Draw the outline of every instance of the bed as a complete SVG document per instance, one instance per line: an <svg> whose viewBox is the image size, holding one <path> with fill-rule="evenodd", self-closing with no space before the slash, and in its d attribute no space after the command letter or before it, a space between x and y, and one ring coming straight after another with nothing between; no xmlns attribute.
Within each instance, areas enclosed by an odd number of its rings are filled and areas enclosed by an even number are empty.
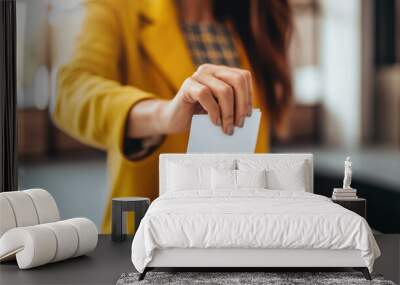
<svg viewBox="0 0 400 285"><path fill-rule="evenodd" d="M138 279L143 279L147 271L156 268L211 267L236 268L242 271L246 268L295 267L351 267L363 272L365 278L370 279L374 261L381 254L368 224L364 218L332 202L326 197L313 194L313 159L311 154L161 154L159 164L159 186L160 196L154 200L138 228L132 244L132 261L136 269L141 273Z"/></svg>

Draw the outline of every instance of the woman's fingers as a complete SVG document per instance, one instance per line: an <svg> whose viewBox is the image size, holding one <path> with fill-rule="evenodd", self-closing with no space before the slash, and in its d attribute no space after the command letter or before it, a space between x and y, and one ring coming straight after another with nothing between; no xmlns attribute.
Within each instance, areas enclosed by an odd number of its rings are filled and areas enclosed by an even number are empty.
<svg viewBox="0 0 400 285"><path fill-rule="evenodd" d="M215 71L214 76L222 80L228 84L233 87L234 91L235 107L235 125L239 127L243 127L245 118L248 112L248 96L249 98L248 92L247 81L244 75L238 72L227 68L223 68Z"/></svg>
<svg viewBox="0 0 400 285"><path fill-rule="evenodd" d="M243 72L244 75L246 79L247 84L248 96L248 100L247 105L248 103L247 110L247 116L251 116L253 105L252 98L254 90L253 89L253 81L252 76L250 71L242 69L236 68L231 68L239 72Z"/></svg>
<svg viewBox="0 0 400 285"><path fill-rule="evenodd" d="M197 102L201 105L204 110L206 110L212 122L216 125L221 126L221 117L218 104L212 95L212 91L205 85L204 85L192 78L188 78L185 83L185 96L189 103L193 103Z"/></svg>
<svg viewBox="0 0 400 285"><path fill-rule="evenodd" d="M241 69L207 64L200 66L196 74L198 75L209 74L223 81L234 89L234 124L237 126L242 127L244 123L245 117L247 115L251 112L251 92L250 81L251 79L250 72Z"/></svg>
<svg viewBox="0 0 400 285"><path fill-rule="evenodd" d="M213 96L217 99L221 113L222 121L222 125L223 131L227 134L231 135L233 134L235 122L234 119L235 110L234 109L235 103L234 92L232 87L223 81L209 74L205 73L197 73L193 75L194 79L203 85L206 85L211 91Z"/></svg>

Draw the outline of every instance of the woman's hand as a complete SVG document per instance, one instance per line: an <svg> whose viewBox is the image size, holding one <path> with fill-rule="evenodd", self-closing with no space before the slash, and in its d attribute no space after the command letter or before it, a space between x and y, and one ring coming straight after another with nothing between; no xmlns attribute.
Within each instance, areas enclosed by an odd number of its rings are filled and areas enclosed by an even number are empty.
<svg viewBox="0 0 400 285"><path fill-rule="evenodd" d="M216 126L221 126L223 131L228 135L232 135L234 131L234 127L243 127L246 116L250 116L252 108L252 79L249 71L242 69L210 64L205 64L200 66L194 74L185 80L174 99L168 101L162 100L149 100L138 103L132 108L128 124L127 133L128 137L136 138L162 134L169 134L180 133L189 130L193 114L204 113L208 113L211 120Z"/></svg>
<svg viewBox="0 0 400 285"><path fill-rule="evenodd" d="M251 92L252 87L250 72L246 70L209 64L205 64L200 66L194 74L185 80L174 99L167 104L164 115L165 128L168 133L176 133L189 130L193 114L199 113L203 110L207 112L212 122L218 126L222 126L223 131L229 135L233 134L235 126L239 127L243 127L244 122L246 115L250 115L252 108Z"/></svg>

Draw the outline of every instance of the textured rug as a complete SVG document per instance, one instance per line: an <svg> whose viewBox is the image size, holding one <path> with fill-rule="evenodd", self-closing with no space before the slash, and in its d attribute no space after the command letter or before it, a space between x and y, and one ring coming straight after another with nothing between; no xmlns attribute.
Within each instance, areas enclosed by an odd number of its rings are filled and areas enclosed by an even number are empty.
<svg viewBox="0 0 400 285"><path fill-rule="evenodd" d="M176 285L191 284L211 284L215 285L254 284L281 285L314 284L343 285L352 284L396 285L392 281L384 280L382 276L378 275L372 275L373 281L366 280L361 273L357 272L267 272L148 272L144 280L138 282L138 273L132 273L122 274L116 285L151 284L163 285L166 284Z"/></svg>

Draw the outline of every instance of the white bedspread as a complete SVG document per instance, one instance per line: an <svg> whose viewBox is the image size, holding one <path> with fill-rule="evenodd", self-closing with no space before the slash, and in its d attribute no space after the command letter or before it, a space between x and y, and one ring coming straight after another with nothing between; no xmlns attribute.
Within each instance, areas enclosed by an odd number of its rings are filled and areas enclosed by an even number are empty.
<svg viewBox="0 0 400 285"><path fill-rule="evenodd" d="M178 194L174 193L168 193L156 199L151 205L139 227L132 244L132 261L136 269L141 273L152 259L153 251L157 249L174 248L256 248L347 249L359 249L367 267L372 272L374 260L381 254L368 224L362 217L332 202L327 198L322 196L304 192L279 191L250 189L231 192L221 192L218 197L195 191L185 191Z"/></svg>

